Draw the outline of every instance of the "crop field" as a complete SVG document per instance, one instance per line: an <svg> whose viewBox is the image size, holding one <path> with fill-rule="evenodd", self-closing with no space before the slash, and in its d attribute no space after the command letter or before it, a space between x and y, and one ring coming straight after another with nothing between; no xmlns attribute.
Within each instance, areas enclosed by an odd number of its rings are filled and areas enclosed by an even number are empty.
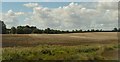
<svg viewBox="0 0 120 62"><path fill-rule="evenodd" d="M119 46L118 39L118 33L112 32L89 32L87 33L79 33L61 34L3 34L2 37L2 48L3 46L2 52L3 50L2 57L3 55L2 60L117 60L118 58L118 53L120 45Z"/></svg>

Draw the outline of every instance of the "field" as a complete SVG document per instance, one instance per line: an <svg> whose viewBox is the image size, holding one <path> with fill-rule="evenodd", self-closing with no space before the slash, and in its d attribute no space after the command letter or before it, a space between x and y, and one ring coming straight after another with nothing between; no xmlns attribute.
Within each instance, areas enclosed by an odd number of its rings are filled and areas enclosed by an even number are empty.
<svg viewBox="0 0 120 62"><path fill-rule="evenodd" d="M2 60L117 60L118 58L118 47L119 49L118 38L117 33L113 32L95 32L89 33L89 32L87 33L80 33L62 34L6 34L2 35L2 42L3 50Z"/></svg>

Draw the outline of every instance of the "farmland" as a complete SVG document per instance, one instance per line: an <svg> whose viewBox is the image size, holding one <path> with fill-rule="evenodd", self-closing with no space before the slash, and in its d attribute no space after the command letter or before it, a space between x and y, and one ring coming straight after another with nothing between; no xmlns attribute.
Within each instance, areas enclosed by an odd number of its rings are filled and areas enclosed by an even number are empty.
<svg viewBox="0 0 120 62"><path fill-rule="evenodd" d="M113 32L95 32L89 33L90 32L86 33L79 33L61 34L3 34L2 37L3 56L3 60L36 60L117 60L118 58L118 48L119 48L118 44L118 40L117 33Z"/></svg>

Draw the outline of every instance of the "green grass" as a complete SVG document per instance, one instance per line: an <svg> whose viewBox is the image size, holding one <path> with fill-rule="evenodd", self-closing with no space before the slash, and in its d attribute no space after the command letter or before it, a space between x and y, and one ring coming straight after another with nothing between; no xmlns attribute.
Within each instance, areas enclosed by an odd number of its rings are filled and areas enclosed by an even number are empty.
<svg viewBox="0 0 120 62"><path fill-rule="evenodd" d="M34 47L11 47L3 48L3 55L2 60L105 60L108 58L103 56L102 57L102 53L104 53L104 51L109 51L118 49L118 46L116 45L109 44L101 45L103 44L99 45L101 44L96 44L94 45L84 45L72 46L68 46L52 45L41 45Z"/></svg>

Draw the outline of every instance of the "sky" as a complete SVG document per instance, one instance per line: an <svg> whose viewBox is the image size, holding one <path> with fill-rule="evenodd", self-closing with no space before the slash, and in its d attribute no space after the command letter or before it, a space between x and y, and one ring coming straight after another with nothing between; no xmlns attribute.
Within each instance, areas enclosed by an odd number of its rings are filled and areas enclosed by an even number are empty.
<svg viewBox="0 0 120 62"><path fill-rule="evenodd" d="M29 2L27 1L32 2L118 2L120 0L0 0L3 2Z"/></svg>
<svg viewBox="0 0 120 62"><path fill-rule="evenodd" d="M81 29L85 30L90 29L100 29L109 30L113 29L113 28L118 26L118 6L117 2L3 2L2 5L2 12L2 17L0 17L1 20L4 21L7 26L7 28L9 28L13 26L25 25L36 26L41 29L49 28L56 29L66 30Z"/></svg>

